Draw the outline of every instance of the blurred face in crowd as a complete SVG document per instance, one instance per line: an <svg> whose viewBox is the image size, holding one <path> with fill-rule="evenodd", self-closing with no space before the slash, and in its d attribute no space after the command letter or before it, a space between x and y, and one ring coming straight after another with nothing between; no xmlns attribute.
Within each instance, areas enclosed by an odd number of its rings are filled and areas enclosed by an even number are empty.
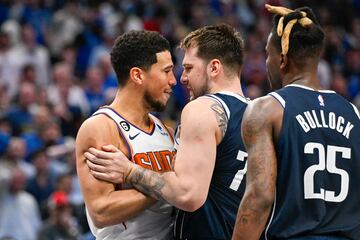
<svg viewBox="0 0 360 240"><path fill-rule="evenodd" d="M185 50L185 54L183 60L183 72L181 78L181 83L185 85L189 92L190 96L190 100L192 100L207 93L208 89L209 77L206 70L207 65L204 60L197 56L198 47L190 47Z"/></svg>
<svg viewBox="0 0 360 240"><path fill-rule="evenodd" d="M9 38L7 34L0 32L0 51L3 50L4 50L8 49L9 45Z"/></svg>
<svg viewBox="0 0 360 240"><path fill-rule="evenodd" d="M19 105L26 109L28 107L36 101L36 92L34 84L30 83L23 83L20 85L19 96Z"/></svg>
<svg viewBox="0 0 360 240"><path fill-rule="evenodd" d="M7 152L8 156L12 159L20 159L24 158L26 150L26 148L25 141L22 139L17 137L13 137L10 142L8 147Z"/></svg>
<svg viewBox="0 0 360 240"><path fill-rule="evenodd" d="M46 173L48 171L49 165L49 160L45 152L40 152L34 156L34 159L32 161L37 171L37 173Z"/></svg>
<svg viewBox="0 0 360 240"><path fill-rule="evenodd" d="M86 75L88 83L90 88L101 88L104 81L104 79L102 73L99 68L95 67L89 68Z"/></svg>
<svg viewBox="0 0 360 240"><path fill-rule="evenodd" d="M144 97L146 105L150 106L150 109L160 112L164 110L172 92L172 87L176 85L176 80L173 71L173 64L170 52L168 51L164 51L156 54L157 58L157 62L151 66L148 71L143 71L144 77L145 92Z"/></svg>
<svg viewBox="0 0 360 240"><path fill-rule="evenodd" d="M14 169L12 174L10 183L9 188L10 186L10 192L14 194L18 193L19 192L24 189L26 181L26 177L24 173L19 169Z"/></svg>

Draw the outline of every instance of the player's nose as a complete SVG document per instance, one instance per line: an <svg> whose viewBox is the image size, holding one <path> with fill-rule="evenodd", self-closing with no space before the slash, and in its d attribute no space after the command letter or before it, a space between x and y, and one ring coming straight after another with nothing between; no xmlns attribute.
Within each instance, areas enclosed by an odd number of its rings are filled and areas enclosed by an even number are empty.
<svg viewBox="0 0 360 240"><path fill-rule="evenodd" d="M186 85L188 84L189 80L188 76L183 73L181 76L180 80L181 84Z"/></svg>
<svg viewBox="0 0 360 240"><path fill-rule="evenodd" d="M169 85L171 86L175 86L177 83L177 81L174 74L171 74L169 81Z"/></svg>

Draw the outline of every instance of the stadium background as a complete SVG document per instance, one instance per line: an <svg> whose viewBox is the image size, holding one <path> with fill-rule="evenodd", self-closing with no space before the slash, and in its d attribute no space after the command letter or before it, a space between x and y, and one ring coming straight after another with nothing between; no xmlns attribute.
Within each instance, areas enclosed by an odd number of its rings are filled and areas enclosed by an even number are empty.
<svg viewBox="0 0 360 240"><path fill-rule="evenodd" d="M290 1L282 0L144 0L99 1L83 0L0 0L0 237L9 236L15 239L35 239L41 229L41 239L54 239L57 230L65 231L72 239L93 239L89 231L84 214L84 206L75 170L74 141L78 129L83 120L90 116L98 107L111 101L118 86L108 55L114 40L119 34L134 29L143 29L159 31L171 42L175 65L174 71L178 81L166 111L159 116L172 127L176 126L179 115L188 98L186 91L180 83L182 53L176 48L180 39L193 29L209 24L225 22L237 28L242 34L246 43L246 56L241 79L246 97L255 98L270 92L266 77L265 54L264 50L272 19L264 9L264 3L287 6L293 8L307 5L314 9L326 33L326 45L318 71L322 86L326 89L333 89L360 108L360 0L307 0ZM53 218L61 221L68 227L63 230L53 223ZM9 170L16 165L25 172L25 179L21 174Z"/></svg>

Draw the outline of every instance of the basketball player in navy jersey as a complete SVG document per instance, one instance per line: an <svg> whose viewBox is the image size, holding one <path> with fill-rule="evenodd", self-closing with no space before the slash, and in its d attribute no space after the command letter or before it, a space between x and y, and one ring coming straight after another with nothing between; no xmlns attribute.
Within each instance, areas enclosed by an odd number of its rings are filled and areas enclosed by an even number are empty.
<svg viewBox="0 0 360 240"><path fill-rule="evenodd" d="M170 171L174 152L172 133L169 133L159 119L152 115L150 111L163 111L176 81L172 70L173 66L169 42L158 33L146 31L132 31L119 36L116 40L111 52L111 61L121 87L118 91L114 101L108 106L100 108L95 114L84 122L79 130L76 141L77 171L85 201L90 229L97 239L125 240L140 239L160 239L165 240L172 239L173 207L164 202L155 200L128 186L114 184L96 179L91 175L84 156L89 147L102 148L111 152L113 146L122 151L137 164L142 167L152 167L154 171ZM141 160L150 160L144 164Z"/></svg>
<svg viewBox="0 0 360 240"><path fill-rule="evenodd" d="M222 24L200 28L186 36L180 45L185 51L183 62L184 68L181 80L187 87L193 100L185 106L182 112L180 138L175 140L179 143L173 172L157 173L138 167L119 154L103 152L91 148L86 155L90 167L94 176L107 181L118 182L124 181L133 185L141 191L158 199L164 199L171 204L181 209L177 215L174 230L176 239L230 239L232 235L237 209L244 191L244 181L243 177L246 171L246 154L241 138L240 131L242 115L247 105L247 101L244 97L240 86L240 76L243 58L243 41L237 31L230 26Z"/></svg>
<svg viewBox="0 0 360 240"><path fill-rule="evenodd" d="M263 232L266 239L360 239L360 193L359 189L360 175L360 122L358 110L349 102L334 92L327 90L321 90L317 74L317 69L324 42L324 34L310 8L302 8L294 11L284 8L265 5L269 11L276 14L273 29L269 36L266 48L268 73L272 86L282 88L250 103L244 115L242 126L242 136L248 152L248 165L246 190L239 209L233 239L259 239Z"/></svg>

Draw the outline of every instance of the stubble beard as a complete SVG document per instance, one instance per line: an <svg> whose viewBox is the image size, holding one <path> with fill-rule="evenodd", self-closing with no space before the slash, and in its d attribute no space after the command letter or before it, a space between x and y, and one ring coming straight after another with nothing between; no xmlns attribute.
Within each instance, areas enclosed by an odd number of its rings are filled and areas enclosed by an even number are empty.
<svg viewBox="0 0 360 240"><path fill-rule="evenodd" d="M193 91L193 96L190 97L190 101L191 101L197 98L209 93L209 89L208 82L209 84L209 79L206 73L203 75L205 76L205 80L204 84L197 92Z"/></svg>
<svg viewBox="0 0 360 240"><path fill-rule="evenodd" d="M144 97L145 105L149 106L150 110L152 111L159 112L163 112L165 110L166 106L166 104L160 103L162 102L155 100L146 90Z"/></svg>

